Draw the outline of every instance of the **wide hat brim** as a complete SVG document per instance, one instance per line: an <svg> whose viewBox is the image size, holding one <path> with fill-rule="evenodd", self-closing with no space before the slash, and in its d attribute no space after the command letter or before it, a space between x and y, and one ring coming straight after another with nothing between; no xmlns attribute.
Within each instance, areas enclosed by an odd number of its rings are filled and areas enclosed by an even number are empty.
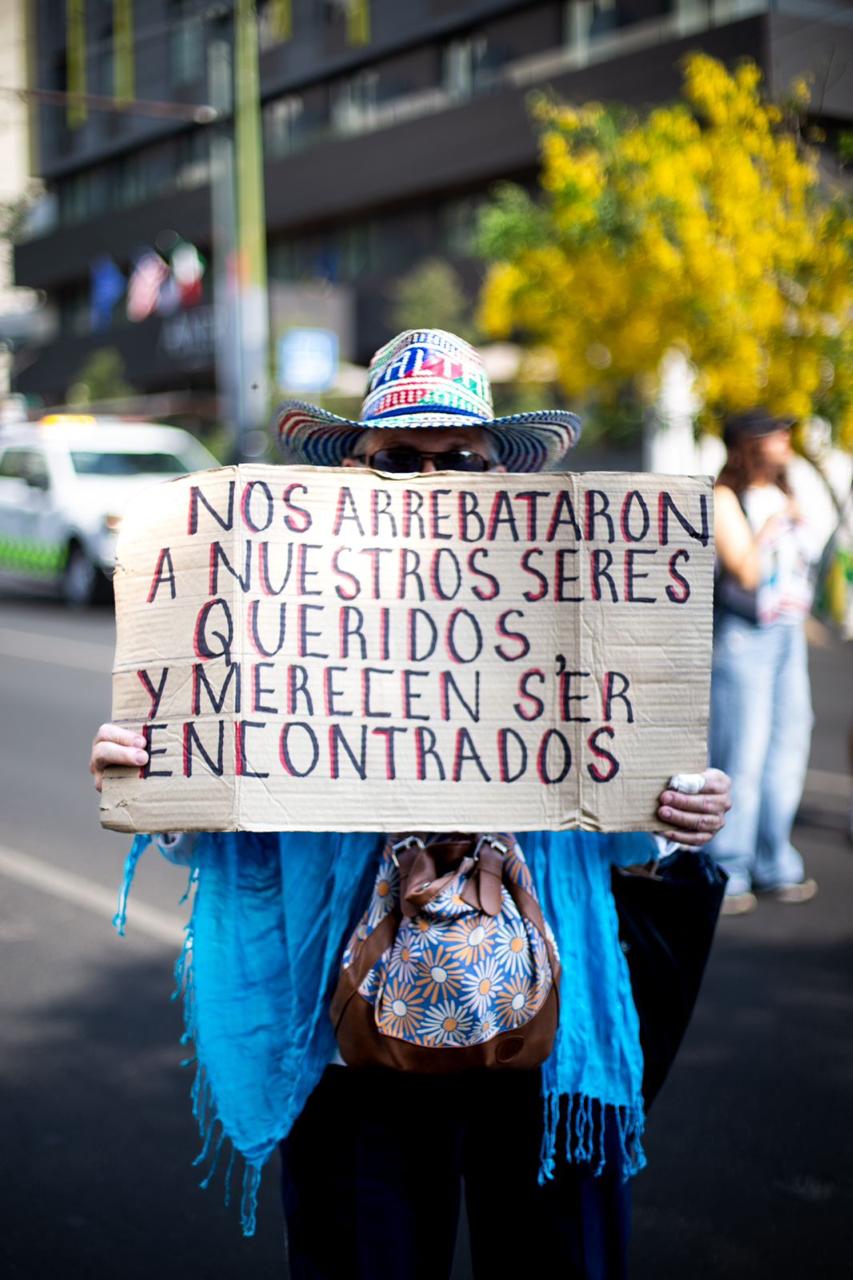
<svg viewBox="0 0 853 1280"><path fill-rule="evenodd" d="M441 411L406 414L382 419L355 420L342 417L307 402L289 399L278 408L272 425L287 461L318 466L336 466L355 455L362 435L371 429L479 428L487 432L494 447L497 463L510 472L531 472L557 469L580 437L581 423L577 415L565 410L545 410L518 414L485 420Z"/></svg>

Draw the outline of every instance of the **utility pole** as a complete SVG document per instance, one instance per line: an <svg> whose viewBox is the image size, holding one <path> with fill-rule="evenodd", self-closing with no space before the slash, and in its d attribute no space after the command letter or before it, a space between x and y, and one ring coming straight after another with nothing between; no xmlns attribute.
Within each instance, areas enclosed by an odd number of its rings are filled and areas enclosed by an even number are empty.
<svg viewBox="0 0 853 1280"><path fill-rule="evenodd" d="M269 409L269 330L263 156L261 128L257 17L254 0L238 0L219 14L219 32L209 47L208 69L210 101L223 125L214 127L211 144L211 203L213 235L217 389L224 412L235 433L234 450L236 461L257 459L266 451L266 425Z"/></svg>
<svg viewBox="0 0 853 1280"><path fill-rule="evenodd" d="M260 458L267 448L266 428L269 409L269 307L267 275L264 175L260 99L259 48L256 0L236 0L234 15L235 54L234 59L234 176L236 183L237 276L239 300L239 388L236 424L240 459L249 460Z"/></svg>
<svg viewBox="0 0 853 1280"><path fill-rule="evenodd" d="M235 257L236 233L233 121L233 79L231 44L223 31L210 43L208 51L208 88L211 102L221 123L212 128L210 143L211 221L216 385L220 415L234 427L233 453L236 461L242 453L237 425L240 417L240 324L239 295Z"/></svg>

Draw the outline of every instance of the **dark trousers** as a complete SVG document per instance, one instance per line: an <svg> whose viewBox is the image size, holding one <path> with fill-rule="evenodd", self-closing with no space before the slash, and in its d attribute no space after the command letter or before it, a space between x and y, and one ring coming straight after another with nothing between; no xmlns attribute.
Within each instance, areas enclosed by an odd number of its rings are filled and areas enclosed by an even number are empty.
<svg viewBox="0 0 853 1280"><path fill-rule="evenodd" d="M472 1072L449 1078L330 1066L282 1147L284 1208L287 1224L291 1280L447 1280L452 1266L461 1199L464 1190L475 1280L551 1275L566 1280L624 1280L630 1216L629 1188L619 1177L616 1135L607 1133L608 1168L596 1178L589 1165L558 1164L556 1178L540 1187L537 1180L543 1116L538 1072Z"/></svg>

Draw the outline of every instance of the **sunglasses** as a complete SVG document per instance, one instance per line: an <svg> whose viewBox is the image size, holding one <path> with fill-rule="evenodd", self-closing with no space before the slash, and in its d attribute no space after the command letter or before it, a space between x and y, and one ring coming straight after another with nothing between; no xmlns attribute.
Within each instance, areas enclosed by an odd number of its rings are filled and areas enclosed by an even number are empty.
<svg viewBox="0 0 853 1280"><path fill-rule="evenodd" d="M442 451L429 451L402 444L382 448L369 455L364 456L362 460L375 469L394 474L418 473L422 471L424 460L431 459L439 470L475 473L481 473L491 469L492 464L489 459L476 451L464 448L453 448Z"/></svg>

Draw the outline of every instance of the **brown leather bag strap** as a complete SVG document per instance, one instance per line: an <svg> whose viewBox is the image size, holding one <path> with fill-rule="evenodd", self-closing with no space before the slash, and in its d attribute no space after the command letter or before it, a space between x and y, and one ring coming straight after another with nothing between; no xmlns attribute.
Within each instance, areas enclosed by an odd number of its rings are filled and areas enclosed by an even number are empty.
<svg viewBox="0 0 853 1280"><path fill-rule="evenodd" d="M341 970L338 984L330 1005L330 1015L335 1026L338 1024L348 1001L358 990L364 980L388 948L392 945L400 923L400 910L395 907L383 919L365 941L358 949L351 965Z"/></svg>
<svg viewBox="0 0 853 1280"><path fill-rule="evenodd" d="M468 837L460 840L439 842L425 846L419 842L402 850L399 855L401 909L404 916L411 919L424 906L435 899L460 872L469 871L473 865L473 859L466 864L465 857L472 847L472 839Z"/></svg>
<svg viewBox="0 0 853 1280"><path fill-rule="evenodd" d="M454 838L437 842L428 847L433 851L438 866L449 868L458 865L465 857L473 854L475 849L475 837L471 835L463 835Z"/></svg>
<svg viewBox="0 0 853 1280"><path fill-rule="evenodd" d="M507 887L521 915L532 923L540 934L545 944L555 985L558 984L561 971L561 966L545 927L545 922L539 902L511 877L507 877Z"/></svg>
<svg viewBox="0 0 853 1280"><path fill-rule="evenodd" d="M501 888L503 882L505 861L503 854L491 844L484 840L480 844L478 855L479 873L479 896L481 909L491 917L497 917L500 913L502 903Z"/></svg>
<svg viewBox="0 0 853 1280"><path fill-rule="evenodd" d="M403 914L408 917L414 916L417 909L413 902L415 896L432 885L437 877L435 863L428 849L421 845L414 845L403 850L397 855L400 874L400 903Z"/></svg>

